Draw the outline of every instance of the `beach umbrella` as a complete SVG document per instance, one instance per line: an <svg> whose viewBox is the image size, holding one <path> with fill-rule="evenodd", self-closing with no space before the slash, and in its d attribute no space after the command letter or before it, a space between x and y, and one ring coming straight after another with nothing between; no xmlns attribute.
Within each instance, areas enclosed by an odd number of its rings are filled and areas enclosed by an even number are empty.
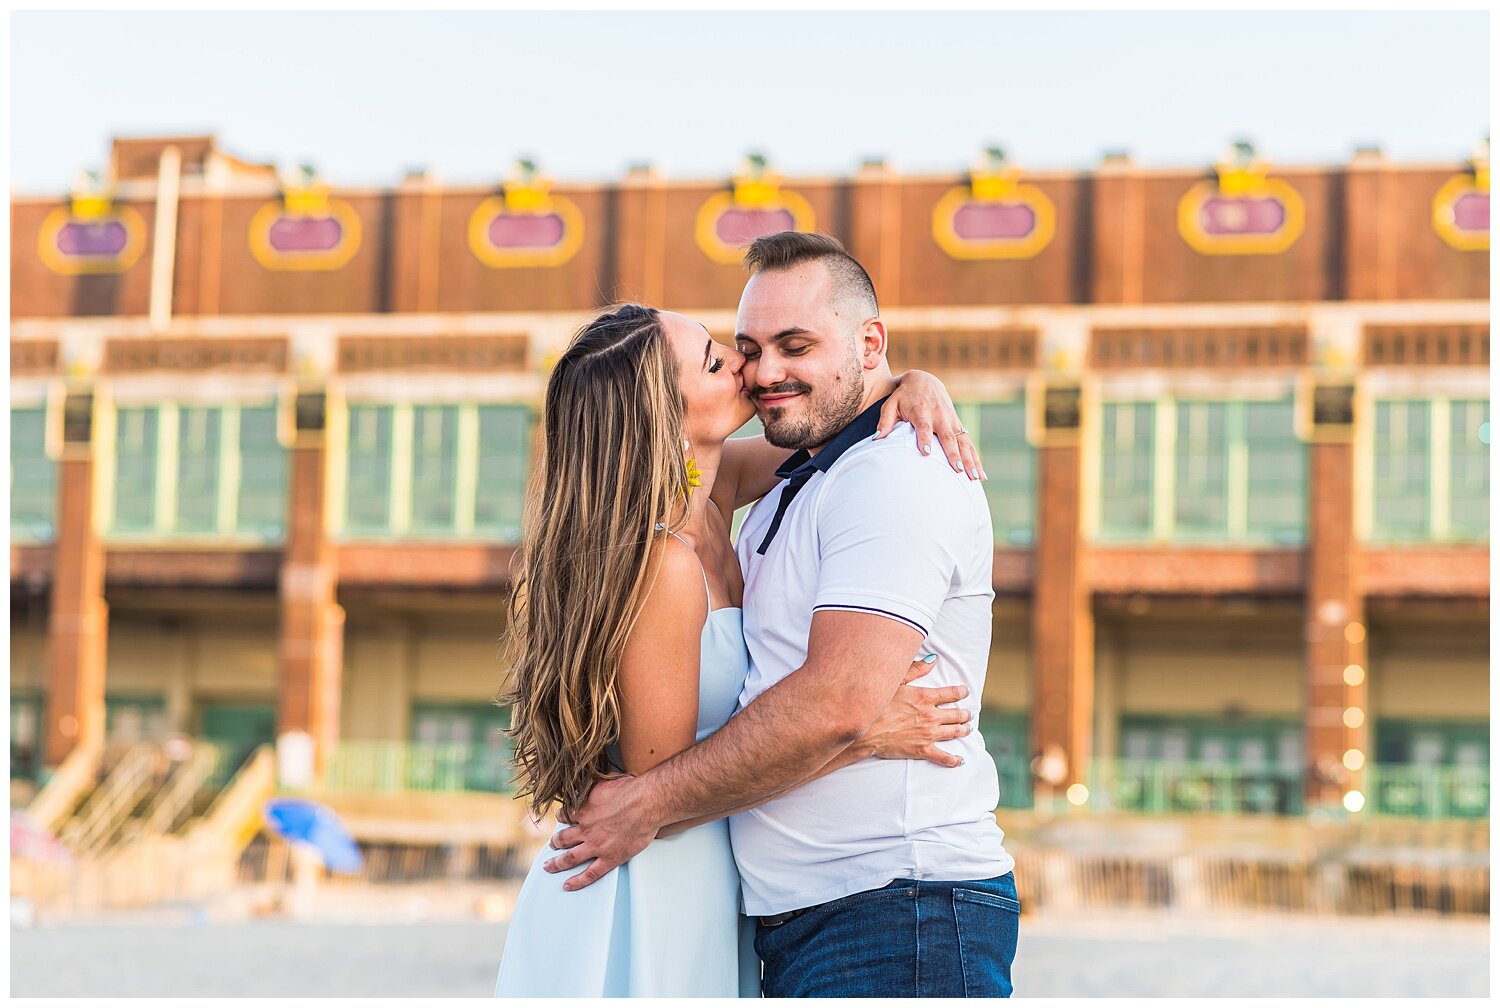
<svg viewBox="0 0 1500 1008"><path fill-rule="evenodd" d="M333 811L322 804L301 798L273 798L263 805L263 817L267 825L274 833L290 842L306 844L316 850L328 870L351 874L357 873L363 866L362 855L352 836Z"/></svg>

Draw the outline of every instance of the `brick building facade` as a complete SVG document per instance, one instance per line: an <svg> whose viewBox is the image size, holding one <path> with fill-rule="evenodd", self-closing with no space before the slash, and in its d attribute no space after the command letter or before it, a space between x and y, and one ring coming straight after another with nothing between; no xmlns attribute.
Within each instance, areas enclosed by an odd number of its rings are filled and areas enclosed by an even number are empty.
<svg viewBox="0 0 1500 1008"><path fill-rule="evenodd" d="M305 731L325 773L348 741L473 744L476 786L493 786L499 759L496 648L546 364L600 303L630 299L683 311L728 336L744 275L735 248L745 235L791 227L836 233L873 274L897 367L931 369L948 382L985 457L995 526L995 634L984 725L1009 805L1065 800L1122 807L1296 812L1319 806L1484 815L1488 764L1488 160L1406 166L1363 151L1341 166L1269 167L1244 149L1218 165L1151 171L1114 156L1087 172L1018 172L996 155L948 176L909 176L872 162L846 178L781 179L757 162L719 181L670 181L645 168L603 185L549 185L526 166L492 186L446 186L419 174L385 190L341 190L224 155L210 137L116 140L106 189L12 199L12 776L54 767L82 739L182 731L247 745Z"/></svg>

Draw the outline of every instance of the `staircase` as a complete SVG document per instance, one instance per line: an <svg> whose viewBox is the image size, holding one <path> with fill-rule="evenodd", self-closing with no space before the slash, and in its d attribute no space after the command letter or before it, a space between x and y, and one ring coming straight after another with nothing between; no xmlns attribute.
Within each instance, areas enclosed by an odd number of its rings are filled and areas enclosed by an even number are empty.
<svg viewBox="0 0 1500 1008"><path fill-rule="evenodd" d="M82 910L148 905L169 900L198 898L233 885L239 853L260 828L260 806L274 789L275 771L271 746L262 746L221 789L213 781L222 779L223 749L211 743L197 742L176 760L155 743L135 743L100 775L98 753L82 756L66 776L66 762L28 809L34 819L52 831L74 855L72 864L45 864L12 860L13 895L29 898L42 914L63 916ZM90 777L99 783L79 801Z"/></svg>

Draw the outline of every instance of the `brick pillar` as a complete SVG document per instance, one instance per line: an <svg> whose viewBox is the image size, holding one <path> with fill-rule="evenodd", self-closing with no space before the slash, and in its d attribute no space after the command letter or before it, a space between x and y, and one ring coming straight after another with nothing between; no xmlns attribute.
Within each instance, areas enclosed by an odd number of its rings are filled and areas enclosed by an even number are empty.
<svg viewBox="0 0 1500 1008"><path fill-rule="evenodd" d="M1032 740L1037 804L1046 805L1073 784L1087 781L1092 749L1094 625L1090 588L1086 575L1087 546L1083 536L1081 480L1081 395L1077 384L1057 384L1043 390L1043 434L1038 456L1038 516L1034 564L1032 619L1034 685L1033 689Z"/></svg>
<svg viewBox="0 0 1500 1008"><path fill-rule="evenodd" d="M388 198L387 212L390 216L390 240L382 251L387 272L386 290L382 292L382 301L390 312L420 312L436 310L441 257L440 192L435 177L424 171L412 171Z"/></svg>
<svg viewBox="0 0 1500 1008"><path fill-rule="evenodd" d="M104 552L95 521L94 480L93 397L91 388L75 388L68 391L64 403L63 446L59 468L55 554L49 632L49 659L46 737L43 762L47 768L56 768L77 745L104 741L104 699L108 610L104 598Z"/></svg>
<svg viewBox="0 0 1500 1008"><path fill-rule="evenodd" d="M292 452L288 532L281 575L280 668L277 727L278 737L288 732L306 732L314 742L314 770L321 774L332 747L338 740L343 612L335 600L337 577L336 549L327 534L324 518L327 462L325 431L326 397L322 390L300 390L296 398L295 439Z"/></svg>
<svg viewBox="0 0 1500 1008"><path fill-rule="evenodd" d="M1342 807L1344 792L1363 789L1362 765L1369 757L1367 632L1360 572L1361 555L1355 531L1353 459L1353 384L1329 384L1315 387L1313 398L1313 442L1310 446L1310 494L1305 632L1305 795L1309 811L1317 807Z"/></svg>
<svg viewBox="0 0 1500 1008"><path fill-rule="evenodd" d="M1093 176L1091 210L1093 226L1093 244L1091 262L1092 290L1091 302L1103 304L1140 304L1143 299L1146 220L1145 209L1145 180L1126 154L1108 155Z"/></svg>
<svg viewBox="0 0 1500 1008"><path fill-rule="evenodd" d="M665 180L657 170L649 166L634 166L616 190L616 210L613 240L614 280L612 299L622 302L631 302L664 307L666 268L666 222L667 194Z"/></svg>
<svg viewBox="0 0 1500 1008"><path fill-rule="evenodd" d="M1351 300L1387 300L1396 297L1397 256L1400 250L1399 235L1402 225L1399 215L1401 209L1396 192L1398 178L1394 169L1377 150L1357 152L1344 175L1345 264L1344 297Z"/></svg>
<svg viewBox="0 0 1500 1008"><path fill-rule="evenodd" d="M851 210L847 227L849 239L847 246L851 254L865 266L877 291L882 309L901 304L901 250L902 244L901 187L898 179L883 161L869 161L861 167L852 185Z"/></svg>

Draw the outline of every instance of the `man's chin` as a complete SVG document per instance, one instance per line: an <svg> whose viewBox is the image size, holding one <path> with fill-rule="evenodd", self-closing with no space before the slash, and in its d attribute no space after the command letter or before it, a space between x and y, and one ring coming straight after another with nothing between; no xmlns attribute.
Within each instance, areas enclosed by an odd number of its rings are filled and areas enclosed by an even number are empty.
<svg viewBox="0 0 1500 1008"><path fill-rule="evenodd" d="M808 424L791 421L786 417L787 409L774 407L766 410L758 410L767 442L779 448L795 450L807 447L810 430Z"/></svg>

